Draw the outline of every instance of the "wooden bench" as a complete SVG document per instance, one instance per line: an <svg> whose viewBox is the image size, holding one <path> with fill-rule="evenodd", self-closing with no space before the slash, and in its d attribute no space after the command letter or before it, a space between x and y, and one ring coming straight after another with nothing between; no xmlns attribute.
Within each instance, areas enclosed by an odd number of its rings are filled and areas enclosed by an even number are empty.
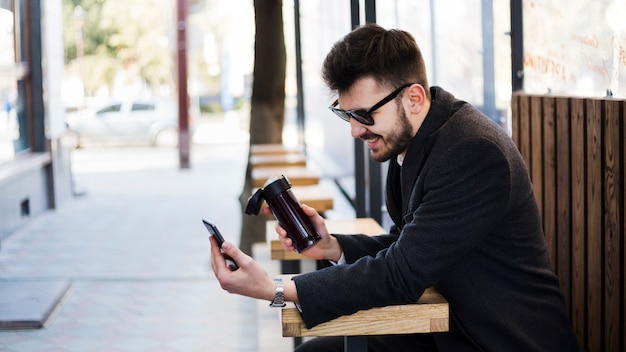
<svg viewBox="0 0 626 352"><path fill-rule="evenodd" d="M288 153L286 154L271 154L249 155L249 161L250 165L254 168L267 167L287 167L292 166L305 167L307 163L306 156L301 153Z"/></svg>
<svg viewBox="0 0 626 352"><path fill-rule="evenodd" d="M353 219L327 219L326 223L329 233L356 234L364 234L372 236L386 233L381 225L373 218L357 218ZM304 256L296 252L288 251L284 250L275 230L276 220L271 220L266 222L266 238L270 245L271 255L271 260L281 260L283 261L309 259Z"/></svg>
<svg viewBox="0 0 626 352"><path fill-rule="evenodd" d="M314 185L319 183L320 175L317 171L306 167L281 167L277 168L253 168L251 172L253 181L253 186L257 188L263 187L267 180L274 175L280 176L281 175L285 175L293 186Z"/></svg>
<svg viewBox="0 0 626 352"><path fill-rule="evenodd" d="M398 305L375 308L359 311L353 314L339 317L335 319L318 325L310 329L307 329L297 308L283 308L281 314L281 320L283 337L336 336L345 336L345 351L352 352L367 352L367 335L382 335L445 332L449 330L449 304L441 295L432 288L428 288L415 304Z"/></svg>
<svg viewBox="0 0 626 352"><path fill-rule="evenodd" d="M282 144L255 144L250 146L250 155L267 155L286 154L295 153L300 154L304 152L302 146L289 147Z"/></svg>

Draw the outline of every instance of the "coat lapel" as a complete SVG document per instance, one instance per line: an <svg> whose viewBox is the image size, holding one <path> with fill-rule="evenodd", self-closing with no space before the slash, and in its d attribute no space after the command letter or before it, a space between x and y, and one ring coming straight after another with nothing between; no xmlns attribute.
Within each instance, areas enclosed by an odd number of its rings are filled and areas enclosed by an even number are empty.
<svg viewBox="0 0 626 352"><path fill-rule="evenodd" d="M451 114L451 108L455 98L449 93L438 87L432 87L431 90L432 101L430 109L422 125L419 129L413 140L405 157L401 170L401 178L400 176L402 199L402 214L404 218L411 209L408 209L409 200L414 191L413 188L416 184L416 180L421 171L424 164L436 139L436 132L448 119Z"/></svg>

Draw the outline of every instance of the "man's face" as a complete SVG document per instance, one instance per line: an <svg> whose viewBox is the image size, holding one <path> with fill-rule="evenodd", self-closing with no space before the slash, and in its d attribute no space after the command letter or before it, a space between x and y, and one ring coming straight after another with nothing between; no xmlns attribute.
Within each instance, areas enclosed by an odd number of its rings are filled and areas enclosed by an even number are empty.
<svg viewBox="0 0 626 352"><path fill-rule="evenodd" d="M352 137L364 140L370 150L370 156L373 160L384 162L406 151L410 144L415 132L407 115L403 104L395 99L372 112L375 123L370 126L359 123L354 118L350 119ZM370 78L364 78L355 82L350 89L339 97L339 104L343 110L358 109L367 110L391 92L390 88L381 86ZM404 92L400 92L398 100L403 97Z"/></svg>

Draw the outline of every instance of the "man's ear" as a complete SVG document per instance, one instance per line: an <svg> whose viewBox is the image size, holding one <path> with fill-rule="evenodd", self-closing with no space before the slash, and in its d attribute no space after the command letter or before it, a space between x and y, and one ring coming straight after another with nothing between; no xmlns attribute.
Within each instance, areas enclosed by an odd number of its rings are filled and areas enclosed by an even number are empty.
<svg viewBox="0 0 626 352"><path fill-rule="evenodd" d="M410 111L414 114L419 114L426 103L427 98L426 93L423 87L419 84L414 84L410 86L408 91L410 100Z"/></svg>

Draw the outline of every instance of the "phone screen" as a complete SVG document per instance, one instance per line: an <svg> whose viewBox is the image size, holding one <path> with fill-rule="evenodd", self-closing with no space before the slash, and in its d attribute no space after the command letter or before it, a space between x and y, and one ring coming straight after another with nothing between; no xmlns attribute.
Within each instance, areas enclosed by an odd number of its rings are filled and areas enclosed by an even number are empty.
<svg viewBox="0 0 626 352"><path fill-rule="evenodd" d="M220 248L224 242L224 238L215 224L203 218L203 222L210 235L215 238ZM235 261L229 256L222 251L222 254L226 260L227 264L231 271L237 270L239 268Z"/></svg>

